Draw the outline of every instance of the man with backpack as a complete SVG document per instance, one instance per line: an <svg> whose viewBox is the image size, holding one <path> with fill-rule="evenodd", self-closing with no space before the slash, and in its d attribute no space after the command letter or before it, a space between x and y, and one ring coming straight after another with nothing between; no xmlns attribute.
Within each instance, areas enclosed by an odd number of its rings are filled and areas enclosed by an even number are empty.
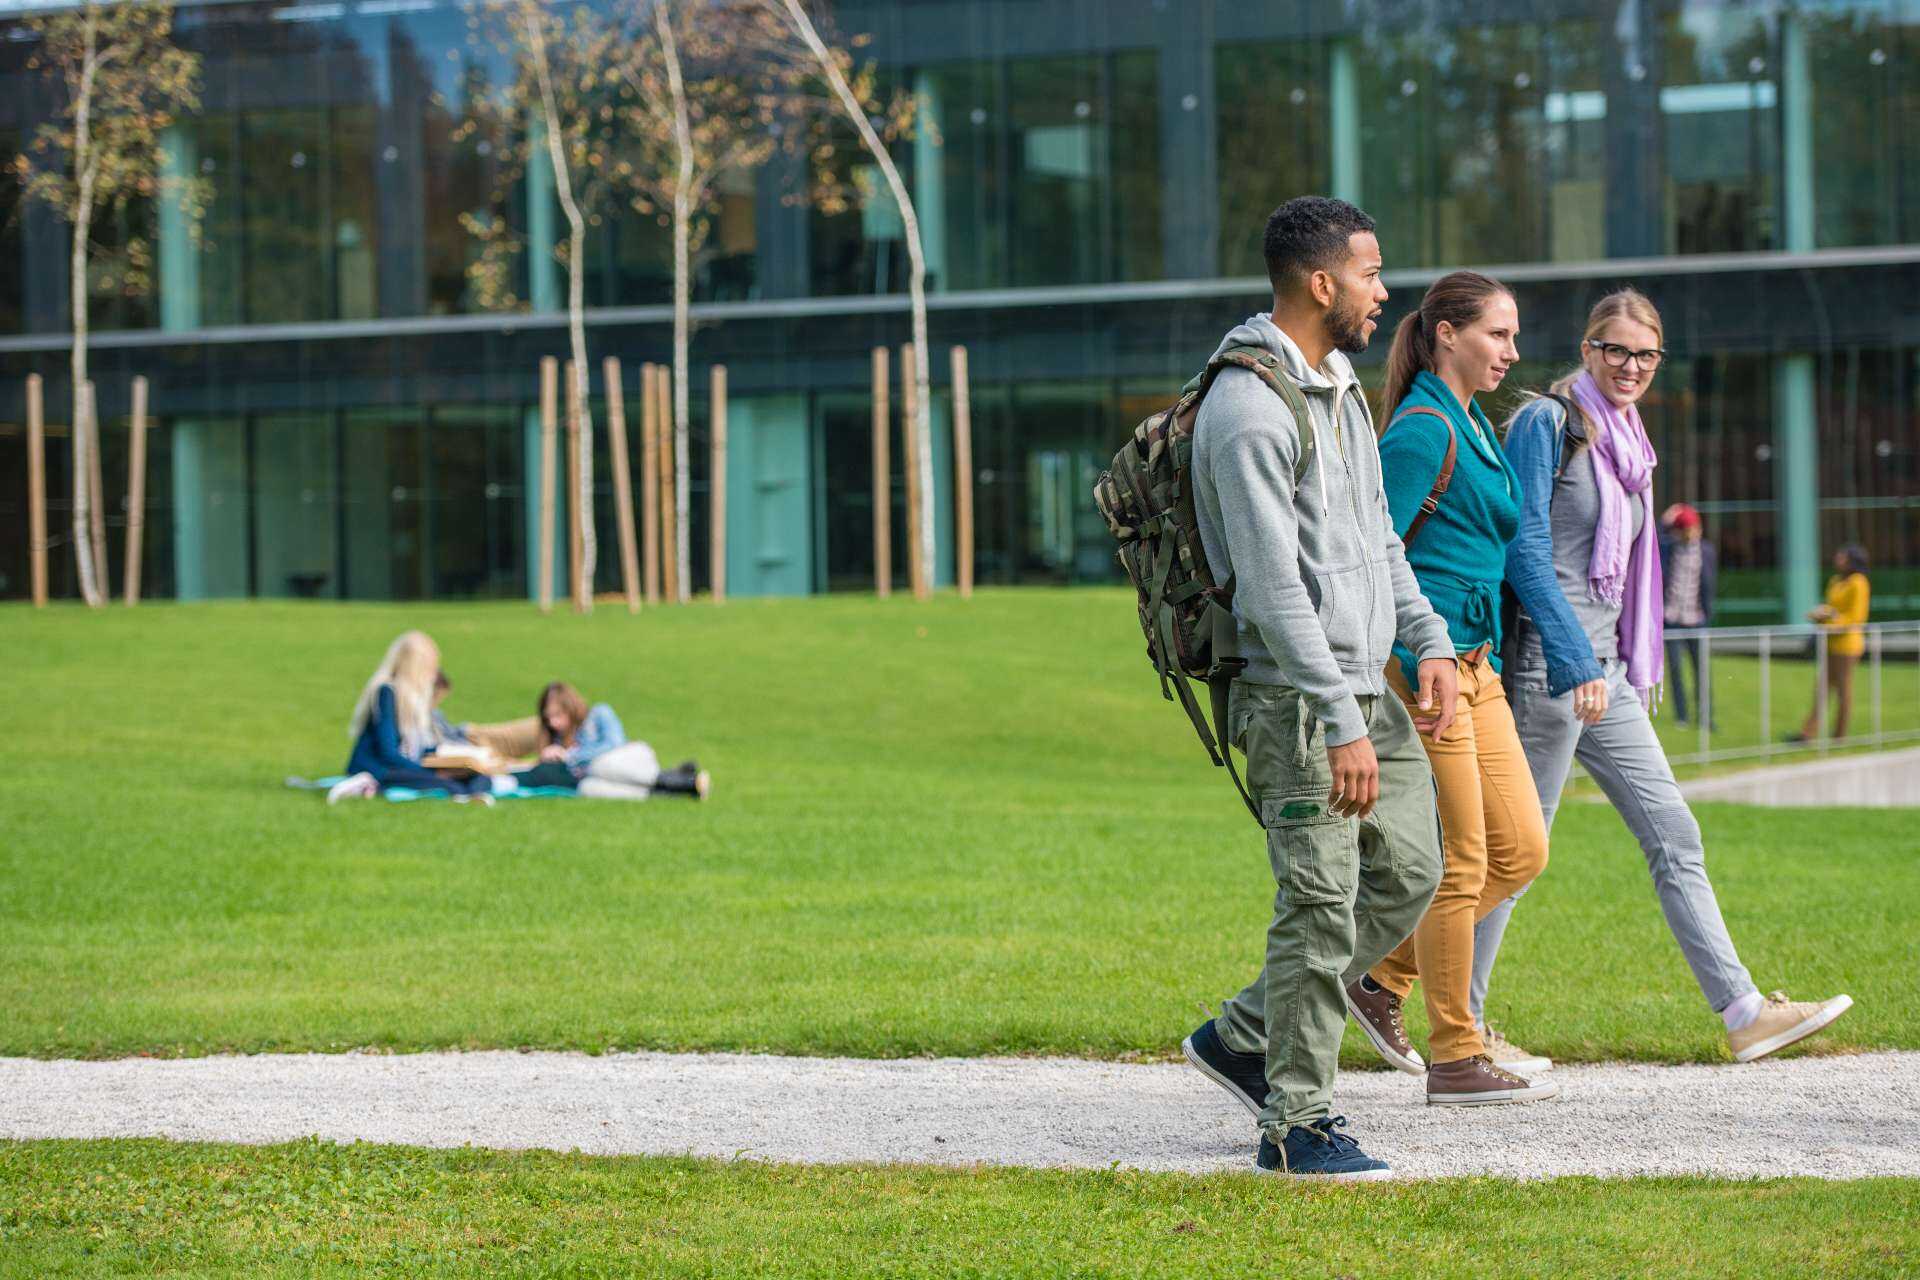
<svg viewBox="0 0 1920 1280"><path fill-rule="evenodd" d="M1193 431L1192 488L1204 552L1216 582L1230 583L1241 670L1229 689L1226 734L1246 755L1247 784L1265 834L1277 890L1262 974L1183 1043L1188 1060L1259 1116L1261 1170L1344 1178L1390 1177L1386 1163L1366 1156L1331 1111L1331 1094L1346 1012L1342 988L1372 968L1414 930L1441 876L1441 845L1430 769L1411 715L1382 679L1396 638L1417 657L1419 727L1441 737L1451 722L1457 695L1456 656L1445 625L1419 591L1388 513L1371 416L1347 355L1365 350L1386 296L1373 220L1348 202L1303 196L1280 206L1266 223L1264 247L1275 305L1229 332L1219 351L1251 352L1258 366L1222 369L1207 388Z"/></svg>

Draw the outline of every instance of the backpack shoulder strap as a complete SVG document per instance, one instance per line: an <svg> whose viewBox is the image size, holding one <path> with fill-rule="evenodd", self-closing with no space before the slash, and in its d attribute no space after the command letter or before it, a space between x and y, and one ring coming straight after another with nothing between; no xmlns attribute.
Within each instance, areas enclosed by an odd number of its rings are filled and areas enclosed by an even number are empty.
<svg viewBox="0 0 1920 1280"><path fill-rule="evenodd" d="M1402 539L1403 545L1410 545L1427 521L1437 509L1440 501L1450 486L1457 460L1457 432L1449 416L1437 409L1429 406L1414 405L1402 408L1388 424L1388 429L1405 418L1417 414L1432 416L1442 421L1447 430L1447 442L1443 460L1437 477Z"/></svg>
<svg viewBox="0 0 1920 1280"><path fill-rule="evenodd" d="M1196 400L1203 399L1220 373L1230 367L1238 367L1253 373L1282 399L1294 420L1300 443L1294 466L1294 480L1298 485L1308 469L1315 444L1313 421L1303 393L1282 368L1279 357L1260 346L1240 345L1224 349L1210 361L1203 372L1183 388L1183 396L1194 393Z"/></svg>
<svg viewBox="0 0 1920 1280"><path fill-rule="evenodd" d="M1562 412L1556 430L1557 447L1555 453L1554 480L1558 478L1572 458L1588 441L1584 415L1568 397L1549 391L1542 394L1557 404Z"/></svg>

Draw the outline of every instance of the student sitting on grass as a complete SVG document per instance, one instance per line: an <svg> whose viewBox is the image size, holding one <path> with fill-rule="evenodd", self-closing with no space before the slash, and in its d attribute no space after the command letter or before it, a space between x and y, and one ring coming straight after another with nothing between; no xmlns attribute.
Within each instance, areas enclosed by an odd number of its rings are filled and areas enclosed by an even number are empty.
<svg viewBox="0 0 1920 1280"><path fill-rule="evenodd" d="M644 799L656 791L706 798L710 790L710 775L694 761L687 761L671 770L660 770L656 754L646 742L628 741L618 716L604 703L589 705L572 685L558 680L544 687L537 705L540 724L539 763L512 776L519 785L576 789L584 796L601 798Z"/></svg>
<svg viewBox="0 0 1920 1280"><path fill-rule="evenodd" d="M424 632L408 631L395 640L361 692L350 721L349 732L355 743L347 768L348 777L328 791L330 805L344 798L369 797L388 787L449 793L459 800L477 796L485 803L492 803L490 779L482 777L467 781L454 780L422 767L420 760L434 741L432 714L440 655L435 644Z"/></svg>

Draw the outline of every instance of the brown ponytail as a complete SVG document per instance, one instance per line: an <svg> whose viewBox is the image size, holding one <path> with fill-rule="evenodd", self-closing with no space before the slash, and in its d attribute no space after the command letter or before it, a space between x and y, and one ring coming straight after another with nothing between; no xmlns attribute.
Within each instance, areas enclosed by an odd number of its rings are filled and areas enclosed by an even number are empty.
<svg viewBox="0 0 1920 1280"><path fill-rule="evenodd" d="M1479 319L1489 299L1511 293L1502 283L1479 272L1461 270L1442 276L1429 287L1418 308L1402 319L1394 333L1388 357L1380 425L1383 431L1408 393L1418 372L1435 368L1435 333L1440 322L1463 328Z"/></svg>

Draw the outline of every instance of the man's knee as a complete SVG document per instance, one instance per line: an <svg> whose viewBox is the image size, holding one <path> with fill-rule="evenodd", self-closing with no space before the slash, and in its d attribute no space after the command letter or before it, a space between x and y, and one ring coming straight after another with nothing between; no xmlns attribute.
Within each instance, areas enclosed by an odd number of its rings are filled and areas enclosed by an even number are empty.
<svg viewBox="0 0 1920 1280"><path fill-rule="evenodd" d="M1352 961L1356 937L1353 900L1335 901L1320 900L1288 902L1283 893L1277 904L1276 917L1269 949L1269 973L1275 972L1274 960L1294 959L1309 969L1336 975L1343 974Z"/></svg>

